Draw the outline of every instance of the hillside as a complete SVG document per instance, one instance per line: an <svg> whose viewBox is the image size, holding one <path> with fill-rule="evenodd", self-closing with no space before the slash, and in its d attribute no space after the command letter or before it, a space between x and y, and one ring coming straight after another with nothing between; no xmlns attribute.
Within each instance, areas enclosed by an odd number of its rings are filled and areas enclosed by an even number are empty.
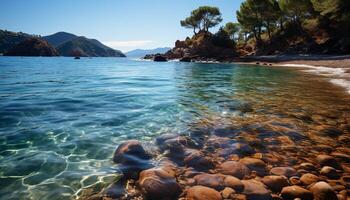
<svg viewBox="0 0 350 200"><path fill-rule="evenodd" d="M16 45L5 53L3 54L6 56L57 56L59 55L55 48L51 46L48 42L39 38L33 37L32 38L28 38Z"/></svg>
<svg viewBox="0 0 350 200"><path fill-rule="evenodd" d="M70 33L64 32L58 32L56 33L51 35L45 36L42 38L51 44L52 46L56 47L64 43L74 39L78 37L78 36L75 35Z"/></svg>
<svg viewBox="0 0 350 200"><path fill-rule="evenodd" d="M19 43L24 41L24 40L33 36L30 35L25 33L19 32L18 33L4 30L0 30L0 53L4 53Z"/></svg>
<svg viewBox="0 0 350 200"><path fill-rule="evenodd" d="M163 47L165 48L146 49L136 49L128 52L125 54L129 57L139 58L143 57L148 54L159 54L157 53L161 54L165 53L170 50L172 49L168 47Z"/></svg>
<svg viewBox="0 0 350 200"><path fill-rule="evenodd" d="M125 56L121 51L115 50L104 45L98 41L93 39L89 39L84 37L78 37L74 39L64 43L56 47L56 48L61 56L80 56L101 57L125 57Z"/></svg>

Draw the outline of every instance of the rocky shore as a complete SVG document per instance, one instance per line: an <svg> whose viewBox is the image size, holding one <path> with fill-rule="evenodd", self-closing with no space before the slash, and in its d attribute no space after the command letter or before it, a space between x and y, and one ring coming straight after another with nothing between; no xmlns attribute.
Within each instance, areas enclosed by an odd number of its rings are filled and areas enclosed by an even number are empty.
<svg viewBox="0 0 350 200"><path fill-rule="evenodd" d="M152 143L147 145L135 140L127 141L119 145L115 152L113 161L118 164L123 176L119 182L111 186L100 193L84 199L141 199L164 200L178 199L187 200L220 200L224 199L249 200L337 200L346 200L350 198L350 126L345 124L339 127L321 126L316 128L316 136L303 135L289 130L287 126L268 126L271 128L257 128L252 125L238 127L225 127L217 129L200 129L193 131L187 135L169 134L160 135ZM323 144L325 139L329 140L328 145Z"/></svg>

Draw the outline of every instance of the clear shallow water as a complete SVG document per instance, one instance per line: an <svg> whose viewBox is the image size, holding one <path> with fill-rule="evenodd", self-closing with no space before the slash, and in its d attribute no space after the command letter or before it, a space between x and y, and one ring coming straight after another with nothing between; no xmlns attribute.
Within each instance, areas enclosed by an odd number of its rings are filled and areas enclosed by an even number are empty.
<svg viewBox="0 0 350 200"><path fill-rule="evenodd" d="M20 58L0 57L0 199L67 199L76 198L83 188L93 187L99 189L118 179L117 168L111 159L116 146L123 141L130 139L150 141L158 135L166 133L185 133L197 126L223 127L228 125L259 124L263 126L271 124L292 124L288 128L302 133L319 142L333 143L325 138L313 137L313 133L320 126L328 126L347 127L350 123L350 106L347 91L330 83L327 79L286 68L269 68L265 67L215 64L203 64L168 62L164 63L144 62L118 58L99 58L75 60L68 58Z"/></svg>

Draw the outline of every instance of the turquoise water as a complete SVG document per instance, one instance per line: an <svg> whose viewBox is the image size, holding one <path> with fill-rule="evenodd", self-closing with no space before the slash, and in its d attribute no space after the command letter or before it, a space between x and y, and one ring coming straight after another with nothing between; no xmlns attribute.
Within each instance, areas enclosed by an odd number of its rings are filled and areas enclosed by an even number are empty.
<svg viewBox="0 0 350 200"><path fill-rule="evenodd" d="M155 136L166 133L185 133L203 124L218 127L233 123L240 124L248 121L261 123L270 120L292 120L301 115L320 115L313 123L303 122L296 124L296 129L311 130L314 125L325 125L340 121L344 124L348 124L349 98L345 90L332 85L322 78L285 68L274 68L228 64L203 64L170 62L162 63L129 60L125 58L83 58L77 61L70 58L36 58L0 57L0 199L69 199L76 198L84 188L94 187L98 188L103 187L118 179L117 167L111 160L115 147L123 141L130 139L136 139L150 142ZM337 113L335 118L320 113Z"/></svg>

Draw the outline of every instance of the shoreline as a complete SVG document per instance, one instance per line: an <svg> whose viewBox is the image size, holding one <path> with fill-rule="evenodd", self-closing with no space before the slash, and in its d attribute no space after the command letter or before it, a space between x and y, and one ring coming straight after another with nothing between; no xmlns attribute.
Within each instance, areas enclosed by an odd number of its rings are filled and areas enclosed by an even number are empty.
<svg viewBox="0 0 350 200"><path fill-rule="evenodd" d="M350 93L350 55L338 56L333 56L311 55L306 55L304 56L256 56L252 57L244 58L240 61L234 63L245 64L249 64L266 66L271 67L283 67L296 68L300 69L304 72L313 74L328 78L331 83L340 87L344 88L349 95Z"/></svg>

